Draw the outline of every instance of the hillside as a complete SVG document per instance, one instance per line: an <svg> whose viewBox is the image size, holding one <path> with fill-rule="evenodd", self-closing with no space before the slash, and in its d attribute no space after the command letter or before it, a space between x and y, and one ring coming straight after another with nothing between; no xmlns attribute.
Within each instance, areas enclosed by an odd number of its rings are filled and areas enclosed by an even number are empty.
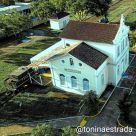
<svg viewBox="0 0 136 136"><path fill-rule="evenodd" d="M121 13L122 15L123 13L126 18L127 23L128 22L132 22L136 21L136 0L113 0L113 1L109 10L109 14L108 17L110 22L118 22L120 18ZM95 22L99 21L100 18L103 18L101 17L94 17L94 16L90 18L86 21L91 21Z"/></svg>

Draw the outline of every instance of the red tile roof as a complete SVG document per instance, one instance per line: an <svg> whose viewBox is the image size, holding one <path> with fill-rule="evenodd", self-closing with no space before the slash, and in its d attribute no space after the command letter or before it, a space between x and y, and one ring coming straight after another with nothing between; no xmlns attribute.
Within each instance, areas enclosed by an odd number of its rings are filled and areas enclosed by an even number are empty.
<svg viewBox="0 0 136 136"><path fill-rule="evenodd" d="M64 38L71 39L87 41L101 42L108 43L112 43L112 42L114 39L117 33L119 28L119 24L110 24L98 23L86 22L74 21L70 21L68 25L65 27L64 31L60 34L60 38Z"/></svg>
<svg viewBox="0 0 136 136"><path fill-rule="evenodd" d="M98 69L108 57L108 56L101 52L97 50L83 42L84 43L82 43L77 46L72 50L68 53L77 58L88 65L95 69Z"/></svg>

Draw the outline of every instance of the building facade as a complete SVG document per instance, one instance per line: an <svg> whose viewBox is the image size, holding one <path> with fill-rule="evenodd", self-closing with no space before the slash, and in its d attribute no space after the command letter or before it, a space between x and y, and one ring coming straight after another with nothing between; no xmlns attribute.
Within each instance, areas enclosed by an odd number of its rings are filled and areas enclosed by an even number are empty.
<svg viewBox="0 0 136 136"><path fill-rule="evenodd" d="M125 25L124 17L122 16L119 24L111 24L93 23L87 22L71 21L60 35L61 41L59 42L59 46L62 51L51 56L48 60L48 64L51 70L52 78L53 85L58 88L62 90L74 93L83 94L91 90L95 91L99 97L103 92L109 83L116 86L121 78L123 73L125 72L129 65L129 41L128 39L129 27ZM47 51L43 56L48 54Z"/></svg>

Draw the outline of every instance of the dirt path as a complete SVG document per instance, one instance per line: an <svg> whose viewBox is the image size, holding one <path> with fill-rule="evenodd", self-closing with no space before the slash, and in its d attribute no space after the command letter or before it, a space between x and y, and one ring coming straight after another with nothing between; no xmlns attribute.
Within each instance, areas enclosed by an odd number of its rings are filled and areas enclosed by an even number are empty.
<svg viewBox="0 0 136 136"><path fill-rule="evenodd" d="M7 136L17 134L26 133L30 133L31 132L33 128L29 126L21 125L13 125L5 127L0 127L0 136Z"/></svg>

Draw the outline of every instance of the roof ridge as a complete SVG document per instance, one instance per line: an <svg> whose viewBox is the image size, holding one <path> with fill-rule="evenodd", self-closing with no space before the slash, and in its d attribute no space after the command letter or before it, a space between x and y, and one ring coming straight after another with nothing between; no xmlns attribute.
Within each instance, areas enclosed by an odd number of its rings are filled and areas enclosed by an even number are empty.
<svg viewBox="0 0 136 136"><path fill-rule="evenodd" d="M119 29L120 25L116 24L110 24L100 23L88 22L74 21L70 21L66 27L64 29L62 33L60 33L59 37L62 38L78 40L85 41L90 41L102 43L108 43L112 44Z"/></svg>
<svg viewBox="0 0 136 136"><path fill-rule="evenodd" d="M113 25L117 26L121 24L119 24L115 23L117 24L110 23L106 23L94 22L84 21L80 21L72 20L69 22L75 22L86 23L90 24L88 23L93 24L108 25Z"/></svg>

